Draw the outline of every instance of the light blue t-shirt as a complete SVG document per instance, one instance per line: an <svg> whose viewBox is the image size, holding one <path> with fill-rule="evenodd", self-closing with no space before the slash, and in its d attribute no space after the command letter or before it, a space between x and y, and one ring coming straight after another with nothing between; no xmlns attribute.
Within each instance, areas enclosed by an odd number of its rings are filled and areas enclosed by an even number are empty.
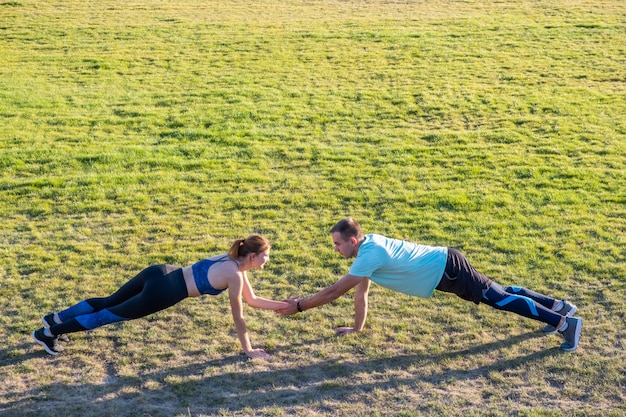
<svg viewBox="0 0 626 417"><path fill-rule="evenodd" d="M443 275L447 261L448 247L435 247L418 244L411 242L388 238L377 234L369 234L364 236L364 240L358 250L357 256L350 268L349 275L367 277L381 286L400 292L424 298L429 298L440 281Z"/></svg>

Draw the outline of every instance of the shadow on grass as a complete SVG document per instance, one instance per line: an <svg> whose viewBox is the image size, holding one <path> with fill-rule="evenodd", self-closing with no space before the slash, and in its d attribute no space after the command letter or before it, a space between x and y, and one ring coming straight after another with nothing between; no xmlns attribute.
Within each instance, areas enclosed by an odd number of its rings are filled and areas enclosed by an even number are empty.
<svg viewBox="0 0 626 417"><path fill-rule="evenodd" d="M376 390L388 390L423 383L434 386L454 381L471 380L487 376L494 371L514 370L543 358L563 353L557 348L538 351L527 355L504 360L497 359L485 366L460 370L445 370L425 375L414 375L392 379L384 374L391 371L403 371L414 365L425 366L457 360L469 355L482 354L506 348L530 339L542 337L538 332L532 332L502 340L470 347L466 349L435 354L424 353L372 359L359 360L358 354L351 362L344 358L321 361L311 360L308 365L276 370L251 371L245 366L247 359L243 354L205 362L199 361L180 367L150 370L133 377L119 376L111 366L106 382L100 384L58 383L43 385L26 392L8 393L13 399L0 404L0 414L21 416L38 415L49 406L55 407L55 415L77 415L75 410L82 410L82 415L98 415L108 410L116 415L141 415L212 414L226 411L233 412L270 407L318 406L323 400L342 401L349 396L363 394ZM25 344L0 351L1 366L14 365L41 355L39 351L19 357L8 357L7 351L28 348ZM74 397L64 405L62 398L53 398L55 393L69 393L78 389L90 395L79 398L80 405ZM380 375L379 380L363 383L358 380L363 373ZM273 349L288 354L298 347L298 343ZM144 388L145 381L156 381L158 388ZM327 340L320 339L301 343L309 345ZM189 352L190 362L197 357L194 352ZM209 368L213 374L217 371L217 375L205 376Z"/></svg>

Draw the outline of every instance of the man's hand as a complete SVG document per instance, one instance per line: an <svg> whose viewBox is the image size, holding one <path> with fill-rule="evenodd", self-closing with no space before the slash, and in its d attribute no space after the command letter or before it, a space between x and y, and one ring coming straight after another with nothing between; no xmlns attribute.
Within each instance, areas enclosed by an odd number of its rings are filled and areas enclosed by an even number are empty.
<svg viewBox="0 0 626 417"><path fill-rule="evenodd" d="M334 329L334 330L337 336L345 336L352 333L356 333L357 331L352 327L338 327Z"/></svg>
<svg viewBox="0 0 626 417"><path fill-rule="evenodd" d="M295 297L289 297L291 298L280 300L288 304L286 307L274 310L276 311L274 312L284 315L290 315L294 314L298 312L297 305L299 298Z"/></svg>

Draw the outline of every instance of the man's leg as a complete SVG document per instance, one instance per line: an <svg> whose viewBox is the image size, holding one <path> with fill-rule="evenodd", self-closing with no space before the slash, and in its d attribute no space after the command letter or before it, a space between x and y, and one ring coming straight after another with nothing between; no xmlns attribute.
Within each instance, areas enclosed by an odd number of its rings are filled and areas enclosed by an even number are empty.
<svg viewBox="0 0 626 417"><path fill-rule="evenodd" d="M483 296L482 303L489 305L496 309L508 311L536 320L549 324L555 327L562 325L563 316L553 311L527 295L527 292L508 292L497 283L493 283Z"/></svg>
<svg viewBox="0 0 626 417"><path fill-rule="evenodd" d="M494 283L485 294L482 302L497 309L514 312L525 317L541 321L556 328L566 341L561 345L561 349L568 351L573 351L578 347L582 325L582 319L575 317L569 317L563 316L551 310L536 302L530 297L518 294L507 293L500 285Z"/></svg>
<svg viewBox="0 0 626 417"><path fill-rule="evenodd" d="M504 287L504 291L511 294L515 294L527 297L561 315L561 316L572 317L577 310L577 307L573 304L566 300L558 300L543 294L541 294L525 288L517 286L509 286ZM557 332L557 328L549 324L542 329L543 334L553 334Z"/></svg>

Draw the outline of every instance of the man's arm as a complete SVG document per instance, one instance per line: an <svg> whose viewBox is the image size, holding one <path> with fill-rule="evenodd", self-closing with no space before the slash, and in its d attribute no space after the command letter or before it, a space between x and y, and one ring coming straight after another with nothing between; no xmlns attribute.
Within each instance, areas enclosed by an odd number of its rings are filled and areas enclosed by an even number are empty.
<svg viewBox="0 0 626 417"><path fill-rule="evenodd" d="M334 329L337 335L343 336L352 333L362 331L366 320L368 309L368 294L371 281L369 279L365 279L357 285L354 299L355 305L355 322L354 327L339 327Z"/></svg>
<svg viewBox="0 0 626 417"><path fill-rule="evenodd" d="M314 295L297 300L298 299L283 300L289 303L288 307L276 310L279 313L287 315L317 307L328 303L338 298L364 281L370 282L367 277L360 277L347 274L334 284L325 288Z"/></svg>

